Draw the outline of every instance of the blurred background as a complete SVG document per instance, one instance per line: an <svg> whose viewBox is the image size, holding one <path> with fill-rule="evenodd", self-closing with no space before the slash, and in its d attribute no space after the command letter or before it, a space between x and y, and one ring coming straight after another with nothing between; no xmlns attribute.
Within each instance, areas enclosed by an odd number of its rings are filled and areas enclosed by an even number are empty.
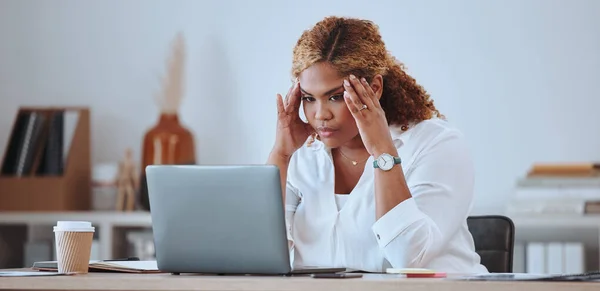
<svg viewBox="0 0 600 291"><path fill-rule="evenodd" d="M388 49L407 66L409 73L428 90L440 111L465 134L471 147L476 169L476 192L472 215L503 214L512 218L516 226L515 270L525 272L561 272L598 269L600 216L595 216L594 199L600 200L600 178L596 178L595 162L600 160L600 135L596 135L600 97L600 0L416 1L231 1L64 1L0 0L0 151L5 157L20 157L18 141L11 153L11 139L22 115L23 124L35 124L29 112L44 112L46 121L60 120L60 126L47 125L40 135L50 140L53 133L65 142L53 144L63 162L48 167L52 160L44 150L28 159L38 176L4 171L0 183L0 267L30 266L32 262L54 258L51 226L58 220L73 219L91 220L98 228L95 258L104 259L133 255L151 259L153 251L149 217L143 196L143 165L154 163L184 163L213 164L264 163L273 144L276 112L275 94L288 92L293 47L301 32L328 15L363 17L378 24ZM177 113L165 115L156 99L171 80L182 87ZM169 134L193 140L179 147L172 156L143 139L156 140L173 123L177 127ZM179 68L184 82L169 78ZM127 201L135 191L135 206L117 201ZM51 141L38 147L51 153ZM66 110L76 117L67 118ZM557 165L537 168L540 164Z"/></svg>

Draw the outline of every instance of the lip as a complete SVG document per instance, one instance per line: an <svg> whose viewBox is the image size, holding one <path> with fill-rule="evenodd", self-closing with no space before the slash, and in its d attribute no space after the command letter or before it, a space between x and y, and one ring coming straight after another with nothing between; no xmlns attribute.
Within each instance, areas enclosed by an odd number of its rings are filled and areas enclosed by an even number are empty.
<svg viewBox="0 0 600 291"><path fill-rule="evenodd" d="M327 138L327 137L331 137L337 130L329 127L319 127L317 129L319 136Z"/></svg>

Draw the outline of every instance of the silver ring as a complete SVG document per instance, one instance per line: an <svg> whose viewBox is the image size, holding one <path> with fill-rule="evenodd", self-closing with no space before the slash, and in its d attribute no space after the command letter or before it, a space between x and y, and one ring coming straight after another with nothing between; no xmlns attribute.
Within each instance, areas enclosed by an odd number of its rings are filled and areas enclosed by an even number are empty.
<svg viewBox="0 0 600 291"><path fill-rule="evenodd" d="M366 104L362 104L364 105L358 110L360 111L368 108Z"/></svg>

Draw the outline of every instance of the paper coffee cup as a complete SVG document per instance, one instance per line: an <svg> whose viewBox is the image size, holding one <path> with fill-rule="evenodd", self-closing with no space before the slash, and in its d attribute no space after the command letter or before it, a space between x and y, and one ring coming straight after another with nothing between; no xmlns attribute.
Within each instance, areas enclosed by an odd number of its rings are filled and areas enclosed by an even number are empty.
<svg viewBox="0 0 600 291"><path fill-rule="evenodd" d="M90 222L82 221L58 221L54 229L56 244L57 260L59 273L88 273L89 263L93 238L93 236L95 229Z"/></svg>

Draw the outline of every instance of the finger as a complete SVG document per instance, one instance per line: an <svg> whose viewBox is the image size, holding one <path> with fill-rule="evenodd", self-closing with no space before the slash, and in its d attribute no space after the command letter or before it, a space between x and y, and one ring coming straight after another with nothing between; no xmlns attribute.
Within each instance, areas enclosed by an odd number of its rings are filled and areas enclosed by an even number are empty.
<svg viewBox="0 0 600 291"><path fill-rule="evenodd" d="M378 99L376 96L376 95L372 88L365 78L362 78L361 81L365 87L365 89L367 93L367 95L371 101L373 108L379 108L381 107Z"/></svg>
<svg viewBox="0 0 600 291"><path fill-rule="evenodd" d="M300 87L298 82L296 82L296 83L291 92L290 91L290 96L288 109L292 111L297 111L299 107L300 101L301 96L299 87Z"/></svg>
<svg viewBox="0 0 600 291"><path fill-rule="evenodd" d="M345 92L344 96L348 95L347 96L353 104L352 107L357 110L361 109L363 106L363 104L359 99L355 90L348 80L344 78L344 84Z"/></svg>
<svg viewBox="0 0 600 291"><path fill-rule="evenodd" d="M277 110L278 114L284 113L285 109L283 102L283 99L280 93L277 94L276 102L277 106Z"/></svg>
<svg viewBox="0 0 600 291"><path fill-rule="evenodd" d="M362 82L355 76L351 74L350 77L350 81L352 85L352 86L357 94L359 101L363 104L367 104L368 108L372 108L372 103L371 98L367 96L367 92Z"/></svg>
<svg viewBox="0 0 600 291"><path fill-rule="evenodd" d="M371 108L377 108L379 104L379 100L377 100L375 93L365 78L361 78L361 82L365 91L365 95L369 101L365 101L367 105Z"/></svg>
<svg viewBox="0 0 600 291"><path fill-rule="evenodd" d="M284 103L285 107L287 107L289 103L289 101L290 95L296 84L296 83L293 85L289 87L291 88L289 88L287 93L285 97Z"/></svg>
<svg viewBox="0 0 600 291"><path fill-rule="evenodd" d="M360 111L357 107L352 99L352 97L350 97L350 93L347 92L349 91L344 91L344 100L349 110L354 117L355 119L362 118L362 115Z"/></svg>
<svg viewBox="0 0 600 291"><path fill-rule="evenodd" d="M293 98L293 93L296 88L299 87L298 79L297 77L295 81L294 79L294 84L292 85L288 91L288 92L285 96L285 104L286 110L289 105L291 101L292 96Z"/></svg>

